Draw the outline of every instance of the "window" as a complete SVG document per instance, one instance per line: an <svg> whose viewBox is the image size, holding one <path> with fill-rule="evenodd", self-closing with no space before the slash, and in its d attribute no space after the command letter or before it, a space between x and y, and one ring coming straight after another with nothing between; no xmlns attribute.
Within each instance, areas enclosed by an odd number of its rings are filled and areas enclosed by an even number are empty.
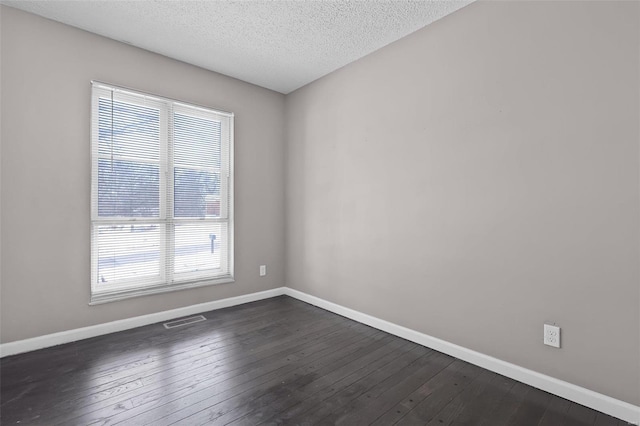
<svg viewBox="0 0 640 426"><path fill-rule="evenodd" d="M94 82L92 88L91 260L92 266L91 303L97 303L145 294L233 281L233 114L213 110Z"/></svg>

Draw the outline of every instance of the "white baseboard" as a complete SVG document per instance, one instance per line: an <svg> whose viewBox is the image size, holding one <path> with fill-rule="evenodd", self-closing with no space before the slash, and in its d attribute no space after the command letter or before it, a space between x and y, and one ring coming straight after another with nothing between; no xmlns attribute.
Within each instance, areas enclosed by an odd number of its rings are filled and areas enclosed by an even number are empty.
<svg viewBox="0 0 640 426"><path fill-rule="evenodd" d="M416 331L360 312L290 288L284 287L284 294L386 332L452 356L534 387L623 420L633 424L640 424L640 407L610 397L564 381L518 366L437 338Z"/></svg>
<svg viewBox="0 0 640 426"><path fill-rule="evenodd" d="M89 338L134 328L181 317L224 308L278 296L284 294L284 287L198 304L170 310L115 321L56 333L45 335L23 340L0 344L0 357L8 356Z"/></svg>
<svg viewBox="0 0 640 426"><path fill-rule="evenodd" d="M0 344L0 357L17 354L138 327L181 317L238 305L282 295L287 295L375 328L452 356L497 373L631 423L640 425L640 407L604 395L540 373L492 357L381 319L363 313L287 287L281 287L275 289L219 300L131 318L61 332L18 341Z"/></svg>

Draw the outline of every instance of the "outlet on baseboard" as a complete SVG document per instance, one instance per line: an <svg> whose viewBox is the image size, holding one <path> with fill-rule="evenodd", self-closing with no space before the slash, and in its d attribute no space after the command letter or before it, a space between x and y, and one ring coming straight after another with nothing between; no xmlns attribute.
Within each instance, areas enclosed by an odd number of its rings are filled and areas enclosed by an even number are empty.
<svg viewBox="0 0 640 426"><path fill-rule="evenodd" d="M544 324L544 344L553 347L560 348L560 327L553 324Z"/></svg>
<svg viewBox="0 0 640 426"><path fill-rule="evenodd" d="M260 265L259 270L259 275L262 276L266 276L267 272L266 271L266 265Z"/></svg>

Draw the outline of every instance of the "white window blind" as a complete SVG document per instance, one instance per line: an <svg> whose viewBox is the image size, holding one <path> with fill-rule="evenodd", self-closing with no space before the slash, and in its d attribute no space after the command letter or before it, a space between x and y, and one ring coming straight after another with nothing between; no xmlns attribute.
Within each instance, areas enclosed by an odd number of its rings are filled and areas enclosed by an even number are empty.
<svg viewBox="0 0 640 426"><path fill-rule="evenodd" d="M92 302L96 303L144 294L233 281L233 172L232 168L233 136L233 114L200 107L95 82L92 86L92 177L91 194Z"/></svg>

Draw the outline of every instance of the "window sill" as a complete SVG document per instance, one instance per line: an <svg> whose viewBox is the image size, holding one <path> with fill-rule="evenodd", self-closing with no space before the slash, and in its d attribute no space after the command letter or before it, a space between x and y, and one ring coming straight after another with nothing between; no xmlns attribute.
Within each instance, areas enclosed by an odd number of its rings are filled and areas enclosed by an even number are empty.
<svg viewBox="0 0 640 426"><path fill-rule="evenodd" d="M195 281L184 282L168 285L164 285L142 288L131 289L111 291L107 292L93 293L88 305L97 305L137 297L170 292L207 286L230 283L235 281L232 276L226 276L220 278L199 280Z"/></svg>

